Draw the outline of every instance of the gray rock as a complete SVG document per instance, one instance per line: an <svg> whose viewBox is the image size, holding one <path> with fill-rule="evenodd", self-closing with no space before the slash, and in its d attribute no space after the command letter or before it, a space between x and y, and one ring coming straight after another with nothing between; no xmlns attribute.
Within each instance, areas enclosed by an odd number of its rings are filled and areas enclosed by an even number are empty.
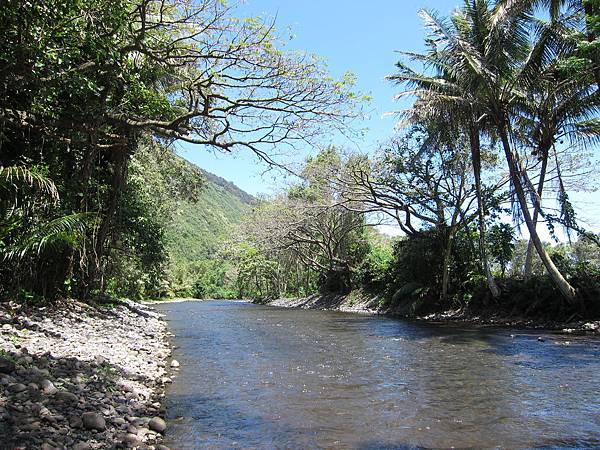
<svg viewBox="0 0 600 450"><path fill-rule="evenodd" d="M82 420L83 426L87 429L93 429L97 430L102 431L106 428L106 423L104 417L96 413L92 412L85 412L82 416Z"/></svg>
<svg viewBox="0 0 600 450"><path fill-rule="evenodd" d="M127 427L127 433L136 435L138 434L138 430L135 426L131 425Z"/></svg>
<svg viewBox="0 0 600 450"><path fill-rule="evenodd" d="M74 416L70 418L69 423L72 428L80 428L83 426L83 422L81 418L77 416Z"/></svg>
<svg viewBox="0 0 600 450"><path fill-rule="evenodd" d="M78 403L79 399L76 395L70 392L66 391L60 391L56 392L55 397L58 401L65 403Z"/></svg>
<svg viewBox="0 0 600 450"><path fill-rule="evenodd" d="M26 390L27 388L27 386L21 383L14 383L9 386L10 391L14 393L18 393Z"/></svg>
<svg viewBox="0 0 600 450"><path fill-rule="evenodd" d="M19 363L24 364L29 364L33 363L33 358L30 356L25 356L19 359Z"/></svg>
<svg viewBox="0 0 600 450"><path fill-rule="evenodd" d="M139 446L143 443L142 442L138 437L136 434L129 433L124 436L122 440L125 445L132 447Z"/></svg>
<svg viewBox="0 0 600 450"><path fill-rule="evenodd" d="M10 374L11 373L15 371L15 366L14 362L8 359L1 357L0 358L0 373Z"/></svg>
<svg viewBox="0 0 600 450"><path fill-rule="evenodd" d="M113 418L112 421L113 423L119 426L125 425L127 422L126 420L120 417L115 417L117 418Z"/></svg>
<svg viewBox="0 0 600 450"><path fill-rule="evenodd" d="M164 445L160 444L159 444L155 446L155 450L171 450L170 448Z"/></svg>
<svg viewBox="0 0 600 450"><path fill-rule="evenodd" d="M74 450L91 450L91 445L86 442L81 441L81 442L76 443L72 448Z"/></svg>
<svg viewBox="0 0 600 450"><path fill-rule="evenodd" d="M148 422L148 426L151 430L156 431L160 433L162 433L166 430L167 426L165 422L162 418L158 417L154 417Z"/></svg>
<svg viewBox="0 0 600 450"><path fill-rule="evenodd" d="M41 381L40 385L45 395L52 395L57 394L58 390L51 381L45 379Z"/></svg>

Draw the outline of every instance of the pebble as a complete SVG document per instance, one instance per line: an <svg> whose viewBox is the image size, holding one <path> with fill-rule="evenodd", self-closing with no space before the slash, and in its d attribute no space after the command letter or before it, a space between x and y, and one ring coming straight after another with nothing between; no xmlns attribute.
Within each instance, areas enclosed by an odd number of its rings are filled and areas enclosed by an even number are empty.
<svg viewBox="0 0 600 450"><path fill-rule="evenodd" d="M123 443L129 446L134 447L138 446L141 444L141 440L139 438L136 434L128 433L123 438Z"/></svg>
<svg viewBox="0 0 600 450"><path fill-rule="evenodd" d="M0 358L0 373L9 374L15 371L15 366L14 362L8 359L1 357Z"/></svg>
<svg viewBox="0 0 600 450"><path fill-rule="evenodd" d="M157 313L130 302L130 307L118 306L109 312L70 300L43 309L34 307L27 309L14 303L0 304L0 318L6 317L16 325L4 326L0 335L0 423L7 420L14 433L0 438L0 448L64 449L83 450L130 447L166 449L160 443L162 436L150 426L151 417L163 412L160 401L163 396L163 385L160 380L168 378L167 367L171 352L166 337L166 325ZM158 418L156 428L167 427L163 420ZM144 310L140 315L134 311L138 308ZM18 346L14 341L14 336L19 338Z"/></svg>
<svg viewBox="0 0 600 450"><path fill-rule="evenodd" d="M173 359L170 364L170 365L172 368L176 368L180 367L180 363L177 360Z"/></svg>
<svg viewBox="0 0 600 450"><path fill-rule="evenodd" d="M104 417L96 413L92 412L84 412L81 418L84 427L88 429L95 429L101 431L106 428L106 423Z"/></svg>
<svg viewBox="0 0 600 450"><path fill-rule="evenodd" d="M166 430L167 426L165 422L162 418L158 417L154 417L148 422L148 426L151 430L156 431L160 433L162 433Z"/></svg>
<svg viewBox="0 0 600 450"><path fill-rule="evenodd" d="M23 391L27 390L27 386L21 383L15 383L8 386L12 393L19 393Z"/></svg>
<svg viewBox="0 0 600 450"><path fill-rule="evenodd" d="M90 450L92 449L91 445L86 442L79 442L74 445L73 446L73 450Z"/></svg>
<svg viewBox="0 0 600 450"><path fill-rule="evenodd" d="M51 381L45 379L41 381L40 386L45 394L48 395L52 395L57 394L58 390Z"/></svg>
<svg viewBox="0 0 600 450"><path fill-rule="evenodd" d="M55 397L58 401L66 403L76 403L79 401L78 397L74 394L70 392L64 391L59 391L55 393Z"/></svg>

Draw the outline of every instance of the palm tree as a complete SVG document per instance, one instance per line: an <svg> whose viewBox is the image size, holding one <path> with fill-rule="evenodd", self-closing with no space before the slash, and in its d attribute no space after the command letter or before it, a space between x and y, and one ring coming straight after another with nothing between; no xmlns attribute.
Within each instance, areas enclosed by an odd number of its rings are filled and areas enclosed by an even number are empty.
<svg viewBox="0 0 600 450"><path fill-rule="evenodd" d="M435 123L444 125L451 129L463 130L469 143L478 209L479 249L482 267L485 274L489 290L494 298L499 297L500 291L492 274L487 254L486 236L487 232L485 219L486 207L481 177L481 127L479 118L481 114L476 99L471 95L477 91L478 80L468 77L458 77L451 62L454 56L450 48L443 48L438 45L440 35L449 40L456 39L456 29L435 13L422 10L421 15L432 34L428 42L428 51L422 54L404 52L410 59L421 64L434 73L430 74L417 72L401 61L396 64L399 71L388 78L399 84L406 84L409 88L398 95L400 96L411 95L416 97L413 107L403 113L404 119L411 123Z"/></svg>
<svg viewBox="0 0 600 450"><path fill-rule="evenodd" d="M578 78L561 78L556 68L556 64L552 63L541 74L540 81L532 90L533 101L529 104L530 108L525 115L525 129L528 133L532 154L539 159L541 167L537 187L533 195L533 225L537 226L539 216L542 212L541 204L551 150L559 140L566 137L574 144L582 143L590 139L599 138L599 129L588 125L594 121L598 114L600 105L600 97L592 84ZM533 250L533 243L530 238L523 272L526 279L530 277L532 264Z"/></svg>
<svg viewBox="0 0 600 450"><path fill-rule="evenodd" d="M517 205L527 227L534 247L552 279L567 301L574 302L575 291L554 264L541 242L528 203L528 175L522 166L518 147L519 141L518 124L528 100L539 101L535 96L528 96L532 86L540 80L540 49L548 47L546 42L532 41L533 22L527 8L507 8L508 0L493 7L485 0L466 0L463 7L454 14L450 22L442 21L431 15L426 16L430 30L430 45L435 47L435 67L447 76L423 80L414 75L407 77L404 73L398 80L421 84L422 89L417 90L416 115L427 116L433 111L440 110L448 116L456 112L462 117L469 117L475 127L494 139L498 139L505 156ZM475 166L477 166L477 153L472 151ZM423 60L431 64L432 57L428 56Z"/></svg>
<svg viewBox="0 0 600 450"><path fill-rule="evenodd" d="M566 300L573 303L576 295L575 290L560 272L546 251L539 236L530 211L527 199L527 176L520 163L515 128L519 113L527 99L527 92L522 90L539 79L539 64L533 56L539 53L539 41L531 45L531 24L530 15L523 11L512 14L505 14L501 8L491 9L486 0L470 0L465 2L465 7L461 13L456 14L454 22L458 31L458 45L454 48L463 64L461 70L466 71L481 81L480 102L493 126L492 131L498 135L506 159L513 188L519 208L533 243L546 269Z"/></svg>

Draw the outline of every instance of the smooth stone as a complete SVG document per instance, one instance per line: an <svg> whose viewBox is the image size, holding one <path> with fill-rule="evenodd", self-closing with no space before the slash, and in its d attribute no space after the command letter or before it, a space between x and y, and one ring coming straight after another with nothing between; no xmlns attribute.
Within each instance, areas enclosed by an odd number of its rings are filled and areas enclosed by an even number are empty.
<svg viewBox="0 0 600 450"><path fill-rule="evenodd" d="M106 423L104 417L96 413L92 412L85 412L82 416L82 420L83 426L87 429L93 429L97 430L102 431L106 428Z"/></svg>
<svg viewBox="0 0 600 450"><path fill-rule="evenodd" d="M58 390L51 381L45 379L41 381L40 385L45 395L52 395L57 394Z"/></svg>
<svg viewBox="0 0 600 450"><path fill-rule="evenodd" d="M0 373L10 374L11 373L15 371L15 366L14 362L8 359L1 357L0 358Z"/></svg>
<svg viewBox="0 0 600 450"><path fill-rule="evenodd" d="M170 364L170 367L175 368L181 367L180 366L180 364L177 360L173 359Z"/></svg>
<svg viewBox="0 0 600 450"><path fill-rule="evenodd" d="M18 393L26 390L27 388L27 386L21 383L16 383L11 385L10 384L9 389L14 393Z"/></svg>
<svg viewBox="0 0 600 450"><path fill-rule="evenodd" d="M141 445L142 441L140 440L136 434L127 433L123 438L123 443L127 445L132 447Z"/></svg>
<svg viewBox="0 0 600 450"><path fill-rule="evenodd" d="M91 445L86 442L78 442L73 447L72 446L73 450L91 450Z"/></svg>
<svg viewBox="0 0 600 450"><path fill-rule="evenodd" d="M126 420L120 417L115 417L117 418L112 419L112 422L117 425L120 426L126 424L127 422Z"/></svg>
<svg viewBox="0 0 600 450"><path fill-rule="evenodd" d="M81 418L77 416L74 416L70 418L69 423L72 428L80 428L83 426L83 422Z"/></svg>
<svg viewBox="0 0 600 450"><path fill-rule="evenodd" d="M165 422L162 418L158 417L154 417L148 422L148 426L151 430L156 431L160 433L162 433L166 430L167 426Z"/></svg>
<svg viewBox="0 0 600 450"><path fill-rule="evenodd" d="M155 450L171 450L170 448L164 445L160 444L159 444L155 446Z"/></svg>
<svg viewBox="0 0 600 450"><path fill-rule="evenodd" d="M56 392L55 397L58 401L66 403L78 403L79 399L76 395L70 392L66 391L58 391L60 392Z"/></svg>

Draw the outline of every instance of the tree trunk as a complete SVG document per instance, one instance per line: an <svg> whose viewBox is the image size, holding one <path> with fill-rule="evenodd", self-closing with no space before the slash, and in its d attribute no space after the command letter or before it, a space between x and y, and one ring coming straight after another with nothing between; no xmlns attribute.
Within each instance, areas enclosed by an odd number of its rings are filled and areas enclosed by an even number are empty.
<svg viewBox="0 0 600 450"><path fill-rule="evenodd" d="M498 129L507 161L510 175L525 222L536 250L542 261L552 280L558 288L569 304L575 303L576 291L569 283L560 272L551 259L543 245L538 235L531 216L520 176L520 171L516 164L509 141L506 129L506 125L501 121Z"/></svg>
<svg viewBox="0 0 600 450"><path fill-rule="evenodd" d="M593 29L593 25L592 21L598 16L598 7L590 0L582 2L584 3L584 9L586 25L586 33L587 41L590 43L594 42L597 36ZM597 85L597 88L600 89L600 69L599 62L597 56L597 52L594 52L595 58L593 58L592 63L594 65L593 70L594 77Z"/></svg>
<svg viewBox="0 0 600 450"><path fill-rule="evenodd" d="M447 300L448 293L448 289L450 274L450 265L452 258L453 236L452 232L448 230L448 236L446 240L447 241L445 246L444 253L442 272L442 285L441 300L443 301Z"/></svg>
<svg viewBox="0 0 600 450"><path fill-rule="evenodd" d="M103 269L103 261L105 254L106 243L111 231L113 221L119 205L119 200L121 196L126 180L127 167L129 158L129 148L115 149L112 155L112 181L106 205L102 214L102 219L95 238L94 252L92 268L88 275L88 288L96 283L100 279L100 284L99 288L103 290L104 284L102 275Z"/></svg>
<svg viewBox="0 0 600 450"><path fill-rule="evenodd" d="M533 222L533 226L537 229L538 218L541 207L541 201L547 168L548 160L548 149L541 154L543 158L539 182L538 183L537 193L538 197L538 204L534 204ZM528 244L523 274L525 280L530 280L532 273L532 266L534 245L532 240L530 237Z"/></svg>
<svg viewBox="0 0 600 450"><path fill-rule="evenodd" d="M479 130L472 124L470 130L470 143L473 169L474 173L478 210L479 232L479 246L481 261L489 289L494 299L500 297L500 291L490 269L489 262L487 255L486 242L485 208L484 201L482 197L481 174L481 156Z"/></svg>

